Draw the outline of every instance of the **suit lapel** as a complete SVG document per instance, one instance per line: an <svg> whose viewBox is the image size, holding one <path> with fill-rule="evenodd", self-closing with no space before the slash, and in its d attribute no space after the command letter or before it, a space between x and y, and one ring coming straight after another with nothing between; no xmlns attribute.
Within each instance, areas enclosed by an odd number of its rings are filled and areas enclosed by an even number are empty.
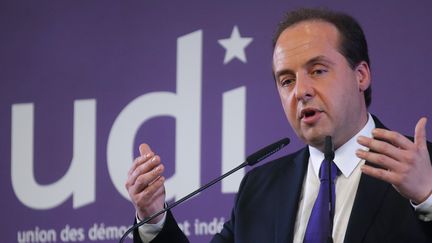
<svg viewBox="0 0 432 243"><path fill-rule="evenodd" d="M345 237L344 242L349 243L363 242L363 240L368 231L369 227L373 222L377 213L381 207L383 202L384 197L391 185L369 176L362 174L354 203L348 224L347 231ZM368 161L366 164L371 165Z"/></svg>
<svg viewBox="0 0 432 243"><path fill-rule="evenodd" d="M276 206L279 208L279 212L276 218L275 227L276 232L275 233L276 242L292 242L297 211L304 178L307 168L309 156L309 151L306 147L299 152L294 158L293 161L287 161L284 166L285 166L281 171L281 183L277 183L279 193Z"/></svg>
<svg viewBox="0 0 432 243"><path fill-rule="evenodd" d="M354 203L349 220L344 242L349 243L363 242L364 239L370 226L373 222L377 213L381 207L385 196L391 185L387 183L364 174L362 174L360 180ZM377 128L385 128L383 124L373 115L373 118ZM371 166L375 165L367 161L364 163Z"/></svg>

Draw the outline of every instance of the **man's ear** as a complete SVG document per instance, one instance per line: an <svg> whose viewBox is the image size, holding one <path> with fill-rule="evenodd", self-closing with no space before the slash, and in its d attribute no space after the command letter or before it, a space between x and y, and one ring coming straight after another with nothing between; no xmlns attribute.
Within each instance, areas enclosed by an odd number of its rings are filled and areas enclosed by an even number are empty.
<svg viewBox="0 0 432 243"><path fill-rule="evenodd" d="M356 66L355 70L355 74L357 79L359 90L364 92L370 85L371 80L371 76L369 66L367 62L363 61L362 61Z"/></svg>

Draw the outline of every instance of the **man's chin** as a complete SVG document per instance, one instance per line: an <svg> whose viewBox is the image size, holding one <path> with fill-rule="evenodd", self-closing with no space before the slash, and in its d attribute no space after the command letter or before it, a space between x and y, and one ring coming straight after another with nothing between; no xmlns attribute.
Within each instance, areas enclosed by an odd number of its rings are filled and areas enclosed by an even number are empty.
<svg viewBox="0 0 432 243"><path fill-rule="evenodd" d="M307 144L311 146L319 149L323 147L324 145L325 137L328 136L328 133L319 132L321 133L305 134L304 133L303 141Z"/></svg>

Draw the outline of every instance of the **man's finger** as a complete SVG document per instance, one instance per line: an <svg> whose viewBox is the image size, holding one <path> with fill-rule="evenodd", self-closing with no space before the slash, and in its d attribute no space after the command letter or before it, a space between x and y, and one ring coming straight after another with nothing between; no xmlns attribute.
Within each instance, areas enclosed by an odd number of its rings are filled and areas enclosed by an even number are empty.
<svg viewBox="0 0 432 243"><path fill-rule="evenodd" d="M357 141L359 144L364 146L377 153L382 154L382 156L387 156L396 160L402 156L401 154L402 150L399 149L392 144L388 142L362 136L357 137ZM374 159L369 157L365 158L361 157L362 158L369 161L376 161L378 157L374 155ZM362 151L365 152L362 154L367 154L366 151ZM356 155L359 156L359 154Z"/></svg>
<svg viewBox="0 0 432 243"><path fill-rule="evenodd" d="M140 144L139 148L140 156L135 159L129 171L128 170L128 175L130 175L138 166L154 156L154 154L151 149L149 145L145 143L141 144Z"/></svg>
<svg viewBox="0 0 432 243"><path fill-rule="evenodd" d="M149 145L145 143L141 144L140 143L139 149L140 155L144 155L149 153L152 152L152 151Z"/></svg>
<svg viewBox="0 0 432 243"><path fill-rule="evenodd" d="M128 175L132 175L131 174L137 167L146 162L150 159L154 157L156 155L152 152L149 152L149 153L142 155L136 158L135 159L129 171L128 170Z"/></svg>
<svg viewBox="0 0 432 243"><path fill-rule="evenodd" d="M161 176L151 185L145 188L143 189L145 190L135 190L138 198L139 198L139 201L147 202L151 202L153 200L149 200L154 196L155 193L160 194L158 193L163 192L163 185L165 181L165 177Z"/></svg>
<svg viewBox="0 0 432 243"><path fill-rule="evenodd" d="M164 167L161 163L160 165L156 167L151 171L143 175L140 175L136 180L136 181L134 185L135 191L137 193L143 190L145 190L146 187L151 187L153 183L158 180L162 175L164 171Z"/></svg>
<svg viewBox="0 0 432 243"><path fill-rule="evenodd" d="M384 154L361 150L356 150L356 155L360 158L370 162L388 170L390 170L397 171L398 169L399 163L390 157L389 157Z"/></svg>
<svg viewBox="0 0 432 243"><path fill-rule="evenodd" d="M376 168L365 164L361 166L361 171L365 174L371 176L380 180L385 181L391 184L395 184L396 182L396 177L395 179L391 171L385 170L386 169Z"/></svg>
<svg viewBox="0 0 432 243"><path fill-rule="evenodd" d="M139 164L130 174L127 179L127 185L133 185L135 184L137 179L139 176L147 174L160 164L160 160L159 156L155 155L148 161L144 163Z"/></svg>
<svg viewBox="0 0 432 243"><path fill-rule="evenodd" d="M417 122L415 129L414 142L419 148L426 148L426 128L427 118L423 117Z"/></svg>
<svg viewBox="0 0 432 243"><path fill-rule="evenodd" d="M413 147L413 143L409 139L397 132L384 129L380 128L377 128L372 131L373 138L375 139L382 140L391 144L396 147L406 150L410 149Z"/></svg>

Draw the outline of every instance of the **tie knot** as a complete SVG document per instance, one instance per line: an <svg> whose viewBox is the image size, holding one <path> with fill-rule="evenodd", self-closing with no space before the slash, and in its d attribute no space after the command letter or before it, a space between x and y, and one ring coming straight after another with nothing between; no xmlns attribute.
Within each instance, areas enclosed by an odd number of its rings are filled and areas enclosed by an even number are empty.
<svg viewBox="0 0 432 243"><path fill-rule="evenodd" d="M319 176L320 177L320 181L327 181L331 178L332 183L338 175L338 168L334 162L332 161L330 162L326 160L323 160L323 162L321 164ZM331 175L330 177L330 173L331 171Z"/></svg>

